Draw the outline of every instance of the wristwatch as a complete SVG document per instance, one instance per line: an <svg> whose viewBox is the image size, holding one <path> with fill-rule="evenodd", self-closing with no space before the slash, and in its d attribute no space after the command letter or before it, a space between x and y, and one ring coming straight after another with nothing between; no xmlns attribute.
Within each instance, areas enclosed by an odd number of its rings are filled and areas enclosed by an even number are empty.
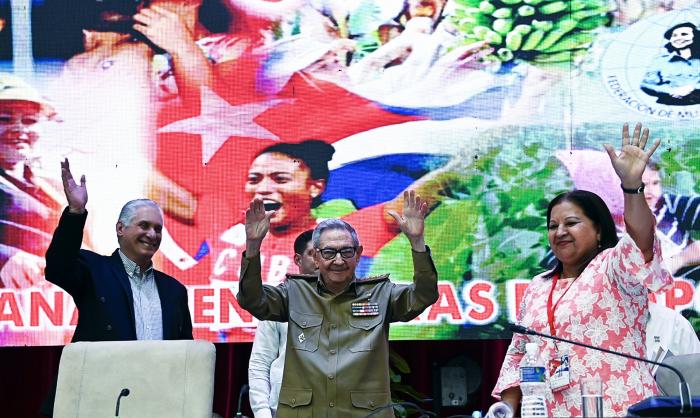
<svg viewBox="0 0 700 418"><path fill-rule="evenodd" d="M638 188L634 188L630 189L629 188L625 188L622 184L620 185L623 192L627 194L639 194L643 193L645 188L645 184L642 182L640 186Z"/></svg>

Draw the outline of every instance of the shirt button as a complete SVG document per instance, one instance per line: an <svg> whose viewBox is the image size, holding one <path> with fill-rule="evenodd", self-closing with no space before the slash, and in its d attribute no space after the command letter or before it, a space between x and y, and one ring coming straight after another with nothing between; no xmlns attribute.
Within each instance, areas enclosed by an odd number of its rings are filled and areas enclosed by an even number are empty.
<svg viewBox="0 0 700 418"><path fill-rule="evenodd" d="M331 349L330 352L330 354L336 354L336 350L335 349Z"/></svg>
<svg viewBox="0 0 700 418"><path fill-rule="evenodd" d="M112 330L112 326L109 324L105 327L106 331L110 331Z"/></svg>
<svg viewBox="0 0 700 418"><path fill-rule="evenodd" d="M329 408L330 406L331 408L335 406L334 402L330 402L329 404Z"/></svg>
<svg viewBox="0 0 700 418"><path fill-rule="evenodd" d="M303 321L302 324L302 326L307 326L307 321Z"/></svg>
<svg viewBox="0 0 700 418"><path fill-rule="evenodd" d="M291 400L291 404L293 404L293 406L296 402L295 398L292 398Z"/></svg>
<svg viewBox="0 0 700 418"><path fill-rule="evenodd" d="M328 377L328 379L332 380L334 379L334 375L333 374L329 374Z"/></svg>
<svg viewBox="0 0 700 418"><path fill-rule="evenodd" d="M375 403L374 402L370 400L369 402L369 406L373 408L375 405Z"/></svg>

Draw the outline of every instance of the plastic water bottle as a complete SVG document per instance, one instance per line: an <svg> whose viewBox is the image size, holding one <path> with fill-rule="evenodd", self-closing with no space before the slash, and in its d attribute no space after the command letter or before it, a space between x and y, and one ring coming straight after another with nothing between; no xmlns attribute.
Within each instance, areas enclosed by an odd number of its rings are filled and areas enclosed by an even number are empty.
<svg viewBox="0 0 700 418"><path fill-rule="evenodd" d="M520 364L520 388L522 393L521 408L521 418L547 418L546 394L548 390L546 379L546 367L539 354L539 350L536 343L528 343L526 346L526 352Z"/></svg>

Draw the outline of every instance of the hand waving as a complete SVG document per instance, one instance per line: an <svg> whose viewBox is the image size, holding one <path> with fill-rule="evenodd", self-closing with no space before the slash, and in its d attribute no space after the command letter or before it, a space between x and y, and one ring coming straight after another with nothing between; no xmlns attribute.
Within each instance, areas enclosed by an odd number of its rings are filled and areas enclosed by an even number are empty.
<svg viewBox="0 0 700 418"><path fill-rule="evenodd" d="M6 263L0 269L0 282L5 289L24 289L32 287L48 286L49 284L44 279L44 270L46 263L44 258L36 256L20 250L8 259Z"/></svg>
<svg viewBox="0 0 700 418"><path fill-rule="evenodd" d="M61 175L65 194L67 199L70 213L84 213L88 197L86 186L86 180L84 175L81 176L79 186L76 182L70 170L68 158L66 158L61 164Z"/></svg>
<svg viewBox="0 0 700 418"><path fill-rule="evenodd" d="M413 191L405 191L404 195L403 214L401 215L394 211L388 212L398 223L401 230L407 237L411 243L413 249L420 252L425 251L424 234L424 220L428 210L428 204L424 201Z"/></svg>
<svg viewBox="0 0 700 418"><path fill-rule="evenodd" d="M648 151L644 150L648 140L649 130L645 127L642 131L642 126L639 122L635 127L633 136L630 140L628 124L624 124L622 134L622 146L618 155L613 147L607 143L604 146L610 158L613 167L625 188L638 188L641 184L642 174L651 156L660 144L660 140L655 140Z"/></svg>
<svg viewBox="0 0 700 418"><path fill-rule="evenodd" d="M176 12L157 6L153 6L140 10L133 18L134 22L133 29L141 33L158 46L164 50L172 54L194 45L194 40L192 34L181 17Z"/></svg>
<svg viewBox="0 0 700 418"><path fill-rule="evenodd" d="M249 207L246 211L245 216L245 228L247 244L246 256L251 257L258 253L262 240L266 235L269 230L271 217L274 215L274 211L266 211L262 199L255 199L249 203Z"/></svg>

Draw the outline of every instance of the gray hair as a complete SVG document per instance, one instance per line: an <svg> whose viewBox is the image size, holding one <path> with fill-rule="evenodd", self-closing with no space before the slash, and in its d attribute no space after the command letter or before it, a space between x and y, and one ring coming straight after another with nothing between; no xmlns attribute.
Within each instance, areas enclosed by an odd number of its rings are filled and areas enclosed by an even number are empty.
<svg viewBox="0 0 700 418"><path fill-rule="evenodd" d="M351 236L353 243L354 247L359 247L359 239L357 233L353 227L348 223L342 220L338 219L328 219L323 221L317 225L313 232L312 239L313 246L316 248L320 248L320 238L322 233L327 230L343 230L348 232Z"/></svg>
<svg viewBox="0 0 700 418"><path fill-rule="evenodd" d="M122 208L119 215L118 222L120 222L124 225L130 225L135 215L137 210L142 207L152 207L156 208L160 213L163 217L163 212L161 208L157 203L152 200L148 199L136 199L127 202Z"/></svg>

